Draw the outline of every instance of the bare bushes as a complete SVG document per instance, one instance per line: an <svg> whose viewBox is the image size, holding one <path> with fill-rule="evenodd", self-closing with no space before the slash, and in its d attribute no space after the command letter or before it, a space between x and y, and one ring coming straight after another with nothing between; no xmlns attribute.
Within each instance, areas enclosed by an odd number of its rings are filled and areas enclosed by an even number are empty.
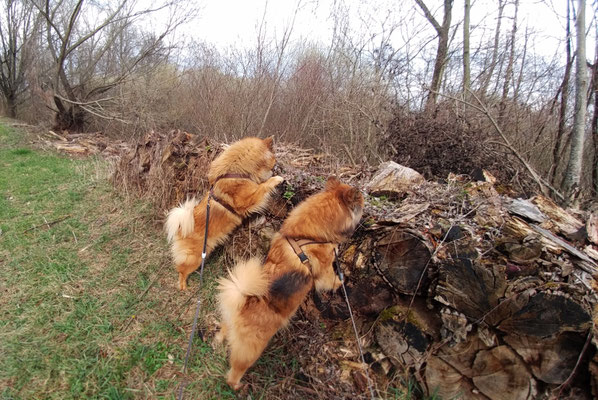
<svg viewBox="0 0 598 400"><path fill-rule="evenodd" d="M451 172L468 174L474 169L484 165L482 160L484 152L483 143L478 139L477 135L463 120L459 121L454 115L445 110L439 113L434 117L424 112L416 113L411 113L398 109L388 128L388 142L392 156L397 162L423 172L429 176L445 177Z"/></svg>
<svg viewBox="0 0 598 400"><path fill-rule="evenodd" d="M284 140L292 142L299 142L304 146L325 150L345 160L353 163L378 160L376 149L383 130L384 123L389 120L392 101L388 91L387 85L367 62L358 57L347 54L347 49L337 48L327 58L313 50L303 53L294 66L293 72L285 86L268 127L271 133L275 133L277 129Z"/></svg>
<svg viewBox="0 0 598 400"><path fill-rule="evenodd" d="M300 45L288 50L280 61L276 47L261 46L261 54L256 51L221 53L208 46L197 45L185 70L164 66L144 76L139 76L123 85L120 93L114 95L119 98L118 111L128 123L95 119L92 130L100 130L120 136L136 136L152 130L165 131L175 128L199 134L219 141L230 142L245 136L275 136L276 140L331 153L353 163L376 159L377 144L385 121L389 120L391 99L385 85L364 60L349 57L338 49L327 55L321 49Z"/></svg>
<svg viewBox="0 0 598 400"><path fill-rule="evenodd" d="M532 187L529 179L520 173L521 168L505 148L499 145L499 140L485 121L474 115L465 115L450 103L446 102L440 104L435 114L407 112L399 107L396 111L394 117L389 124L386 140L382 146L395 161L420 171L428 177L446 178L449 173L471 174L478 169L485 169L491 171L504 183L513 183L517 190L527 191Z"/></svg>

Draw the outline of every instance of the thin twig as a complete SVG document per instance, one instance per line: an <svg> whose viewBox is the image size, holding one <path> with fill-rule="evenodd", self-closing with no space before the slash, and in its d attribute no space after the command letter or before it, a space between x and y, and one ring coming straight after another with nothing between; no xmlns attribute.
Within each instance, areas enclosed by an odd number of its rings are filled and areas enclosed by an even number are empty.
<svg viewBox="0 0 598 400"><path fill-rule="evenodd" d="M30 231L41 227L46 226L49 228L53 225L63 221L71 217L71 215L67 215L54 220L49 222L47 222L44 217L45 223L37 225L34 226L22 232L26 233Z"/></svg>
<svg viewBox="0 0 598 400"><path fill-rule="evenodd" d="M508 148L523 165L540 188L543 193L547 195L547 189L550 189L559 199L564 200L564 196L537 173L534 169L513 146L487 108L475 93L470 90L467 91L475 98L479 105L472 104L471 102L452 96L438 92L435 93L444 97L460 102L482 113L489 119L497 133L500 135L504 143L500 143Z"/></svg>

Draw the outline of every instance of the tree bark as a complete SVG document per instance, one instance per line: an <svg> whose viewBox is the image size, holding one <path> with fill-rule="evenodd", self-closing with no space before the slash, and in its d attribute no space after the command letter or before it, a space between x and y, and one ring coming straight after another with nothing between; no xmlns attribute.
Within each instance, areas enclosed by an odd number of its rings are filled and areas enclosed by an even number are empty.
<svg viewBox="0 0 598 400"><path fill-rule="evenodd" d="M594 149L592 165L592 180L593 194L594 196L598 195L598 26L596 33L597 33L595 47L595 57L592 72L592 85L594 100L594 106L591 131L592 132L593 144Z"/></svg>
<svg viewBox="0 0 598 400"><path fill-rule="evenodd" d="M444 12L442 25L439 24L422 0L416 0L416 2L423 12L426 18L438 33L438 45L430 90L426 103L426 110L429 111L435 107L439 90L441 85L442 77L447 58L448 50L449 31L451 22L453 0L444 0Z"/></svg>
<svg viewBox="0 0 598 400"><path fill-rule="evenodd" d="M487 70L484 75L480 88L480 95L483 99L486 94L497 62L498 56L498 50L499 44L501 23L504 10L505 4L504 0L499 0L499 4L497 22L494 39L494 44L492 54L492 58L489 66Z"/></svg>
<svg viewBox="0 0 598 400"><path fill-rule="evenodd" d="M499 110L498 121L502 127L506 111L506 106L509 89L510 82L513 75L514 62L515 54L515 43L517 28L517 20L518 16L519 0L515 0L515 13L513 19L513 23L510 38L509 44L510 48L509 53L509 57L505 74L501 99Z"/></svg>
<svg viewBox="0 0 598 400"><path fill-rule="evenodd" d="M553 146L552 159L553 160L549 178L550 183L554 186L559 162L562 159L558 156L561 152L561 143L563 139L565 128L565 124L569 91L569 83L572 65L571 44L570 13L570 5L569 0L567 0L567 12L566 35L566 67L561 88L561 96L559 116L558 127L555 142Z"/></svg>
<svg viewBox="0 0 598 400"><path fill-rule="evenodd" d="M466 97L470 88L470 18L471 0L465 0L464 9L464 18L463 37L464 35L463 44L463 66L464 70L463 83L463 95Z"/></svg>
<svg viewBox="0 0 598 400"><path fill-rule="evenodd" d="M8 95L5 100L6 108L6 115L10 118L16 118L17 107L14 96L12 95Z"/></svg>
<svg viewBox="0 0 598 400"><path fill-rule="evenodd" d="M585 135L586 99L586 95L588 84L585 45L586 47L585 32L585 0L579 0L578 12L576 22L576 27L577 45L576 76L575 85L576 89L574 123L572 134L570 155L563 184L565 192L566 202L569 204L574 204L580 191L580 185L583 163L583 159Z"/></svg>

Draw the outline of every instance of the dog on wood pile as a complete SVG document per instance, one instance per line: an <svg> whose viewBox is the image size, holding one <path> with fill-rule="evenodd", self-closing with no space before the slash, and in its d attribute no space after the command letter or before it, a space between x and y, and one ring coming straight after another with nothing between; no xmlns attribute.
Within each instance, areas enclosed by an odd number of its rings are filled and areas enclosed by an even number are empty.
<svg viewBox="0 0 598 400"><path fill-rule="evenodd" d="M229 234L250 214L265 208L271 195L283 180L280 176L272 176L272 170L276 162L273 152L273 137L263 139L252 137L248 137L233 143L211 163L208 178L212 193L206 194L200 202L193 198L169 211L165 224L168 239L172 244L171 249L174 262L179 275L179 288L184 291L187 287L187 276L198 268L203 250L208 196L211 195L206 256L217 246L226 240Z"/></svg>
<svg viewBox="0 0 598 400"><path fill-rule="evenodd" d="M349 238L359 223L365 201L360 191L331 177L327 182L324 191L311 196L292 210L279 231L274 237L264 266L255 258L236 265L228 278L220 278L218 299L221 315L221 329L215 337L217 343L226 339L230 348L230 369L227 376L227 382L235 391L241 387L240 381L245 372L259 357L274 334L289 321L312 287L319 291L338 289L341 281L336 277L333 265L338 244Z"/></svg>

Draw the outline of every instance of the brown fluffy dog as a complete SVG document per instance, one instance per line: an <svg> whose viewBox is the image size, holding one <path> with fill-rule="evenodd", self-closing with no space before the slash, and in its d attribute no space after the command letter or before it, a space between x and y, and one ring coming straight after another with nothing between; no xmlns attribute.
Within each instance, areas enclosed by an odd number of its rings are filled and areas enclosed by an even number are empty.
<svg viewBox="0 0 598 400"><path fill-rule="evenodd" d="M234 389L240 388L240 381L245 372L259 357L273 335L288 322L313 286L319 291L335 289L341 285L333 269L336 246L351 235L361 218L364 201L360 191L333 178L328 179L325 190L308 198L291 212L279 231L274 237L264 266L255 258L235 266L228 279L220 278L218 298L222 317L221 330L216 337L217 343L226 338L230 347L230 369L227 376L227 383ZM288 239L310 239L300 248L309 260L303 264Z"/></svg>
<svg viewBox="0 0 598 400"><path fill-rule="evenodd" d="M234 229L242 223L243 218L249 214L263 209L267 204L270 196L283 180L280 176L272 176L272 170L276 161L272 151L273 141L272 137L264 139L249 137L236 142L231 145L211 163L208 179L212 189L206 256L217 246L223 242ZM172 254L179 276L179 289L184 290L187 286L187 277L200 265L204 241L206 210L208 195L207 193L199 203L194 197L169 212L166 220L165 227L169 241L172 241Z"/></svg>

